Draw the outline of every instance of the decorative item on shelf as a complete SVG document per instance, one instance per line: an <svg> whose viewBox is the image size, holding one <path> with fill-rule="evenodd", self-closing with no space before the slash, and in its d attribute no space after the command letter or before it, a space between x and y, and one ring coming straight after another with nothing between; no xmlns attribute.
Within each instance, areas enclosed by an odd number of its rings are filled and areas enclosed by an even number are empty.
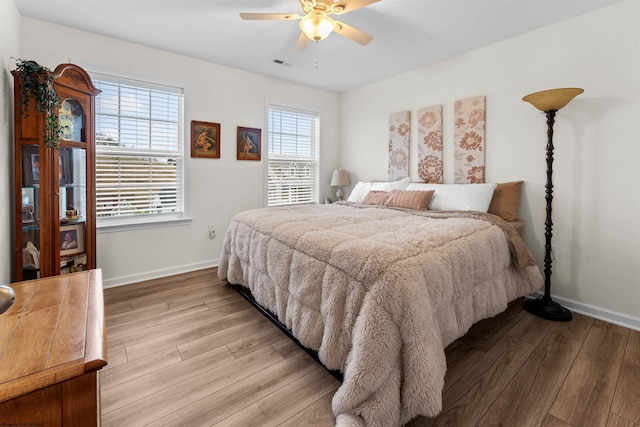
<svg viewBox="0 0 640 427"><path fill-rule="evenodd" d="M69 220L77 220L78 218L78 212L75 208L74 210L71 206L70 210L69 207L66 211L66 219Z"/></svg>
<svg viewBox="0 0 640 427"><path fill-rule="evenodd" d="M66 273L72 273L86 270L87 268L86 262L87 262L86 254L75 254L77 255L72 255L61 257L60 262L60 268L61 272Z"/></svg>
<svg viewBox="0 0 640 427"><path fill-rule="evenodd" d="M40 268L40 253L37 247L30 241L28 241L23 252L23 268L31 268L36 269Z"/></svg>
<svg viewBox="0 0 640 427"><path fill-rule="evenodd" d="M40 183L40 160L39 147L36 145L25 145L22 150L22 181L24 187L32 187L36 188Z"/></svg>
<svg viewBox="0 0 640 427"><path fill-rule="evenodd" d="M346 170L339 169L333 171L332 177L330 185L333 186L338 186L338 190L336 191L336 195L338 202L344 198L344 191L342 187L350 185L349 177Z"/></svg>
<svg viewBox="0 0 640 427"><path fill-rule="evenodd" d="M63 256L76 254L84 252L84 224L80 223L75 223L77 224L62 226L60 228L60 255Z"/></svg>
<svg viewBox="0 0 640 427"><path fill-rule="evenodd" d="M573 313L552 299L550 292L551 283L552 251L552 202L553 198L552 191L553 153L554 149L553 142L553 128L556 112L565 106L575 97L585 91L580 88L560 88L533 93L521 98L525 101L530 103L535 107L546 114L548 131L547 129L546 163L547 167L546 174L546 190L545 251L544 265L545 287L544 295L536 299L529 299L524 302L523 307L529 312L544 319L556 321L570 321Z"/></svg>
<svg viewBox="0 0 640 427"><path fill-rule="evenodd" d="M71 149L67 148L59 148L59 157L58 155L59 163L58 173L59 183L60 186L69 185L73 183L73 166L72 168L73 160L73 154Z"/></svg>
<svg viewBox="0 0 640 427"><path fill-rule="evenodd" d="M57 148L58 144L58 139L62 130L58 118L58 111L60 104L58 96L53 86L54 74L51 70L31 60L16 59L16 68L13 73L21 78L22 100L22 113L25 117L29 115L29 107L31 100L36 100L36 112L46 114L46 120L44 124L44 142L47 147Z"/></svg>
<svg viewBox="0 0 640 427"><path fill-rule="evenodd" d="M35 224L36 222L36 218L33 209L33 205L27 204L23 204L22 209L22 224L24 225L28 225Z"/></svg>

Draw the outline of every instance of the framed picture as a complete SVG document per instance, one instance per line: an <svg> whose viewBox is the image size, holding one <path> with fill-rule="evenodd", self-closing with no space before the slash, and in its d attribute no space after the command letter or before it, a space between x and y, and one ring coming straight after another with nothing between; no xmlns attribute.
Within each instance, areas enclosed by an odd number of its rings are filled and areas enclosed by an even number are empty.
<svg viewBox="0 0 640 427"><path fill-rule="evenodd" d="M60 255L62 256L71 255L84 252L84 223L77 223L79 224L67 225L60 225Z"/></svg>
<svg viewBox="0 0 640 427"><path fill-rule="evenodd" d="M59 165L59 185L67 185L72 184L73 180L72 171L72 154L73 156L72 149L68 148L59 148L59 153L58 157Z"/></svg>
<svg viewBox="0 0 640 427"><path fill-rule="evenodd" d="M237 127L237 160L261 160L261 129L242 127Z"/></svg>
<svg viewBox="0 0 640 427"><path fill-rule="evenodd" d="M22 178L24 187L39 185L39 167L40 162L39 155L39 146L24 146L22 149Z"/></svg>
<svg viewBox="0 0 640 427"><path fill-rule="evenodd" d="M191 121L191 157L204 158L220 158L220 124L200 121Z"/></svg>

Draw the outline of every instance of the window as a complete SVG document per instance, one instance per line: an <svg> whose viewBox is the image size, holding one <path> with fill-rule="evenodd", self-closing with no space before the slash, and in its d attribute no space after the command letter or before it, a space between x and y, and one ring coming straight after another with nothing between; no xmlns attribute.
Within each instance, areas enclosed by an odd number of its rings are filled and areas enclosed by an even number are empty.
<svg viewBox="0 0 640 427"><path fill-rule="evenodd" d="M318 202L318 152L319 130L319 113L273 104L268 104L267 143L267 206L285 205Z"/></svg>
<svg viewBox="0 0 640 427"><path fill-rule="evenodd" d="M102 91L96 98L96 211L98 227L107 226L148 223L181 219L185 211L184 182L184 161L183 88L175 87L93 73L92 77L95 86Z"/></svg>

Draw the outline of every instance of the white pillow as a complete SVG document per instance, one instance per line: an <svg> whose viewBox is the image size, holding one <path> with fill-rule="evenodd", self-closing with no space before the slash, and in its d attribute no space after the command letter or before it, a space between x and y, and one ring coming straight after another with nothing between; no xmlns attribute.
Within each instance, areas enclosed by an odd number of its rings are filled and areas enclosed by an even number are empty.
<svg viewBox="0 0 640 427"><path fill-rule="evenodd" d="M410 183L410 178L407 177L396 181L388 182L359 182L355 185L348 198L347 201L361 203L366 195L371 191L382 191L405 190Z"/></svg>
<svg viewBox="0 0 640 427"><path fill-rule="evenodd" d="M429 210L446 210L469 211L476 211L487 212L492 199L493 193L497 185L496 183L474 184L439 184L411 183L407 186L407 190L436 190L429 204Z"/></svg>

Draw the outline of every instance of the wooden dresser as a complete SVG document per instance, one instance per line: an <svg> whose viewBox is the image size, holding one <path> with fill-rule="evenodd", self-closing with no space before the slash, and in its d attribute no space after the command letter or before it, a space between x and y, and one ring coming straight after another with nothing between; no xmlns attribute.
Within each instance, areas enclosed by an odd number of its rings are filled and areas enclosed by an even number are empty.
<svg viewBox="0 0 640 427"><path fill-rule="evenodd" d="M16 294L16 301L10 309L0 316L0 425L85 426L96 426L100 424L100 409L98 371L107 364L104 309L101 270L90 270L82 272L11 284Z"/></svg>

